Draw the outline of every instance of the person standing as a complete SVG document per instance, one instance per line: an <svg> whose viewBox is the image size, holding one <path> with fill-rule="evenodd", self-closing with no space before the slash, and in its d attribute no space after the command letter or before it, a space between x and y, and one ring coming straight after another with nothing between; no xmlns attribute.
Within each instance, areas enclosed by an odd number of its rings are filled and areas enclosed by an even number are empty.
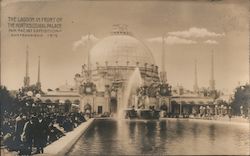
<svg viewBox="0 0 250 156"><path fill-rule="evenodd" d="M46 146L47 142L48 131L48 127L47 123L42 115L38 115L38 119L36 123L35 124L35 130L34 139L34 143L37 149L36 150L36 154L41 153L45 152L44 151L44 147Z"/></svg>
<svg viewBox="0 0 250 156"><path fill-rule="evenodd" d="M35 127L36 117L34 116L32 116L30 120L25 123L22 135L21 137L23 142L24 142L25 151L20 152L25 155L31 155L32 151L33 141L34 143L34 137Z"/></svg>
<svg viewBox="0 0 250 156"><path fill-rule="evenodd" d="M15 128L15 143L18 148L20 148L22 143L21 139L21 135L22 135L25 123L26 123L25 116L22 115L24 114L20 114L16 119Z"/></svg>

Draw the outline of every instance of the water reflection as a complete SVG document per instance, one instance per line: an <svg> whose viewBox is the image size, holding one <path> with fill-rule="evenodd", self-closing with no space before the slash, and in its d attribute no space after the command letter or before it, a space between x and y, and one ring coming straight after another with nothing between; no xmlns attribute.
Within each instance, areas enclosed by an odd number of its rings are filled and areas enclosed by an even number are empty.
<svg viewBox="0 0 250 156"><path fill-rule="evenodd" d="M215 125L211 124L213 125L209 125L209 134L207 135L211 136L209 138L212 144L215 140L215 127L216 129Z"/></svg>
<svg viewBox="0 0 250 156"><path fill-rule="evenodd" d="M183 132L185 129L184 125L183 124L183 123L178 120L177 119L175 130L176 128L176 131L177 135L175 136L182 137L183 136Z"/></svg>
<svg viewBox="0 0 250 156"><path fill-rule="evenodd" d="M136 132L136 123L134 122L128 122L129 128L129 136L134 142L134 140L136 137L135 138Z"/></svg>
<svg viewBox="0 0 250 156"><path fill-rule="evenodd" d="M93 125L79 140L74 146L68 154L69 155L105 155L140 155L144 154L171 155L183 155L187 154L191 155L210 154L236 154L240 155L245 154L249 154L249 125L236 125L212 123L208 122L203 122L188 120L173 120L145 121L141 120L135 121L123 120L119 121L113 120L96 120Z"/></svg>
<svg viewBox="0 0 250 156"><path fill-rule="evenodd" d="M191 131L193 134L194 139L196 139L198 135L199 131L198 130L198 124L196 123L195 122L191 128Z"/></svg>

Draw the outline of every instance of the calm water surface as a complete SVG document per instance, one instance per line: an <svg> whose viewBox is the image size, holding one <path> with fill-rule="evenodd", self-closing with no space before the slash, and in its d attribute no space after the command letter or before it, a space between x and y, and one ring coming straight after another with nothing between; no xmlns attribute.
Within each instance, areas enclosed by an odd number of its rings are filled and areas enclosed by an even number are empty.
<svg viewBox="0 0 250 156"><path fill-rule="evenodd" d="M250 153L249 128L249 124L228 124L207 122L184 119L179 120L171 119L154 121L132 120L124 120L100 119L95 121L86 133L81 137L68 154L68 156L91 155L141 155L145 154L154 155L183 155L218 154L228 155L226 154L249 155Z"/></svg>

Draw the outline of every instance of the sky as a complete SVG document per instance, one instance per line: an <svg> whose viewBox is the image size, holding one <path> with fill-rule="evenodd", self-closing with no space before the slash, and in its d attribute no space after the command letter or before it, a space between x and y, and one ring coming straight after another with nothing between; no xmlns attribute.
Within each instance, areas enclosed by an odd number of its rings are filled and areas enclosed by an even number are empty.
<svg viewBox="0 0 250 156"><path fill-rule="evenodd" d="M216 89L231 91L239 84L245 84L248 80L249 75L248 71L249 33L248 10L248 0L242 0L235 1L229 0L208 1L204 0L200 1L175 1L171 0L161 1L152 1L148 0L142 1L117 1L109 0L101 1L97 0L93 1L76 0L72 1L66 0L40 0L36 1L32 0L3 0L1 6L1 41L2 83L9 89L19 89L23 84L23 80L25 73L25 55L27 44L29 47L29 63L30 65L29 72L32 84L37 81L37 68L38 56L41 56L41 81L43 90L50 88L54 89L66 83L74 85L74 75L81 72L81 66L84 62L86 55L86 50L84 42L88 33L92 34L93 42L99 41L103 38L109 36L112 29L112 24L127 24L129 31L148 46L154 56L155 63L161 68L161 42L163 34L165 34L166 49L165 54L165 67L167 71L168 82L174 87L177 83L181 84L188 89L192 89L194 82L194 60L197 59L198 79L198 85L201 87L208 87L211 71L211 51L214 51L215 77L216 85ZM36 18L47 17L54 17L62 18L62 32L58 33L58 37L47 37L46 35L42 37L12 37L8 27L9 17L32 17Z"/></svg>

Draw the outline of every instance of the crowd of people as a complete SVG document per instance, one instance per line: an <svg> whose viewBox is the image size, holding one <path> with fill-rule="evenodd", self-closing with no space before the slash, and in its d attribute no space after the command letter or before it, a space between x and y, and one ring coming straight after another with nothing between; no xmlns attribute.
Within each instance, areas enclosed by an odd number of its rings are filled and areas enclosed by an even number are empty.
<svg viewBox="0 0 250 156"><path fill-rule="evenodd" d="M49 144L57 140L68 132L73 130L75 128L80 124L86 121L84 113L70 112L72 113L25 113L27 114L19 113L20 114L14 113L10 113L6 112L2 115L1 124L1 146L5 146L10 151L17 151L21 155L29 155L37 153L43 153L44 147Z"/></svg>

